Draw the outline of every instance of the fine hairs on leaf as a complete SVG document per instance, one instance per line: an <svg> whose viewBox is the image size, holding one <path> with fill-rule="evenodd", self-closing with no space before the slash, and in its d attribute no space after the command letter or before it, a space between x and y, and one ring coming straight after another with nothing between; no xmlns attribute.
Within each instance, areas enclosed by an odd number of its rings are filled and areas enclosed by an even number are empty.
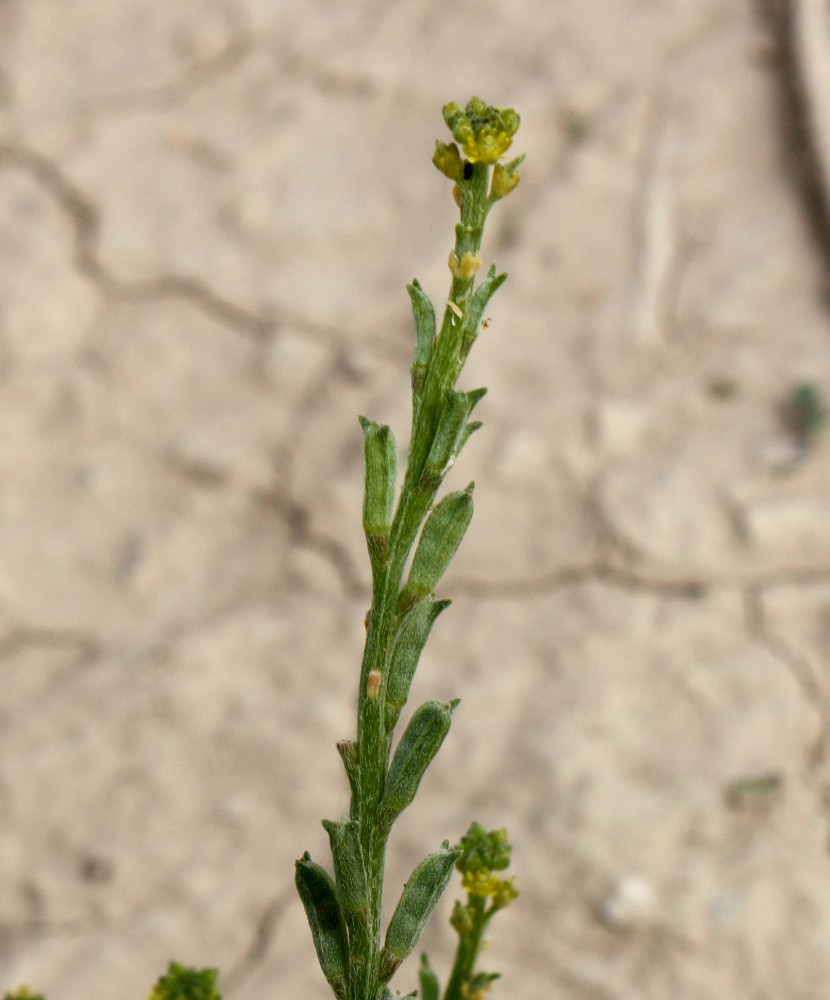
<svg viewBox="0 0 830 1000"><path fill-rule="evenodd" d="M482 424L469 418L486 389L458 390L455 385L476 339L488 324L484 310L507 276L491 266L477 285L484 225L492 206L517 188L522 157L502 163L521 121L513 109L490 106L474 96L463 109L453 102L444 107L443 116L454 142L437 141L433 163L450 181L459 217L449 258L450 292L438 310L416 279L407 286L416 327L411 372L412 424L405 471L398 489L397 447L391 428L361 415L365 461L363 526L372 573L372 593L357 697L357 735L337 743L351 792L348 818L323 822L331 843L333 877L305 853L297 863L296 878L322 971L338 1000L386 1000L397 995L387 983L415 948L452 875L458 869L467 901L456 901L451 922L460 939L442 1000L480 1000L488 993L499 974L477 970L476 964L491 917L518 895L511 880L495 875L509 864L510 848L505 830L487 831L474 822L456 847L447 841L418 864L405 884L385 932L381 925L387 843L395 821L413 802L429 766L449 733L458 698L447 703L431 700L416 708L401 736L395 733L420 657L436 620L451 602L434 594L464 537L473 515L473 485L438 496L445 478L472 433ZM418 973L418 990L405 995L426 1000L441 1000L440 978L423 954Z"/></svg>

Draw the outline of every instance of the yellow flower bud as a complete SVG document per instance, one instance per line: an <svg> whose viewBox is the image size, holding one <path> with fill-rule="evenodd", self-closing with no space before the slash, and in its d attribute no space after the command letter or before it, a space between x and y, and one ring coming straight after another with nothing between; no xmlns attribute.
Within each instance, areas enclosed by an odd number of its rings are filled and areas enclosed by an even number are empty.
<svg viewBox="0 0 830 1000"><path fill-rule="evenodd" d="M436 141L436 151L433 157L433 164L448 178L455 181L461 179L463 172L463 164L459 150L455 142L447 145L440 141Z"/></svg>
<svg viewBox="0 0 830 1000"><path fill-rule="evenodd" d="M518 186L519 178L518 174L509 174L505 169L501 163L496 163L494 168L491 187L491 197L495 199L499 199L504 197Z"/></svg>
<svg viewBox="0 0 830 1000"><path fill-rule="evenodd" d="M515 189L519 182L518 168L524 159L524 155L504 165L498 162L494 165L490 194L491 199L496 200L504 197Z"/></svg>
<svg viewBox="0 0 830 1000"><path fill-rule="evenodd" d="M454 251L449 254L448 265L454 278L466 280L474 276L482 263L480 254L473 255L469 250L463 254L460 262Z"/></svg>

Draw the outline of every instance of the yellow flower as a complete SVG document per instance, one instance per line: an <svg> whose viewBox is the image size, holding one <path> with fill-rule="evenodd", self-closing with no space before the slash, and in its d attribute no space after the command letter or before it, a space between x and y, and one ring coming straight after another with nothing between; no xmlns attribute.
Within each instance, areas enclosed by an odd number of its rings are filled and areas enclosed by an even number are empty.
<svg viewBox="0 0 830 1000"><path fill-rule="evenodd" d="M486 870L464 872L462 880L462 885L465 890L472 895L477 896L486 897L494 895L498 889L502 880L492 873Z"/></svg>
<svg viewBox="0 0 830 1000"><path fill-rule="evenodd" d="M495 163L511 146L513 137L520 126L520 117L513 109L489 106L474 96L463 111L455 102L448 103L443 110L445 122L467 158L472 163L479 162L489 164Z"/></svg>
<svg viewBox="0 0 830 1000"><path fill-rule="evenodd" d="M512 879L501 879L496 875L486 870L464 872L462 879L462 886L471 896L492 897L494 910L504 908L518 896L518 892L515 887Z"/></svg>
<svg viewBox="0 0 830 1000"><path fill-rule="evenodd" d="M475 136L466 142L462 143L462 150L471 162L481 162L490 164L494 163L508 150L512 143L512 137L505 132L489 127L485 127Z"/></svg>

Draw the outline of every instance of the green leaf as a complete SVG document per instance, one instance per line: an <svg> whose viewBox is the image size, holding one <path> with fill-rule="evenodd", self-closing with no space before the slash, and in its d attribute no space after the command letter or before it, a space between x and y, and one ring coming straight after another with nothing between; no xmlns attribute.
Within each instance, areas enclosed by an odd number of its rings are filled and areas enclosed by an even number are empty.
<svg viewBox="0 0 830 1000"><path fill-rule="evenodd" d="M396 443L391 430L387 425L375 423L360 416L360 422L364 432L365 474L363 513L363 524L373 568L384 563L388 555L388 545L393 513L397 467Z"/></svg>
<svg viewBox="0 0 830 1000"><path fill-rule="evenodd" d="M430 964L426 953L422 953L419 971L420 1000L439 1000L440 988L440 984L437 976Z"/></svg>
<svg viewBox="0 0 830 1000"><path fill-rule="evenodd" d="M479 332L480 325L486 308L491 298L508 277L506 273L497 274L495 265L491 265L485 277L480 283L473 294L465 312L460 354L462 361L466 358Z"/></svg>
<svg viewBox="0 0 830 1000"><path fill-rule="evenodd" d="M475 405L487 392L486 387L468 392L459 392L453 389L448 390L442 416L425 463L418 487L425 492L432 493L437 489L446 473L460 451L460 444L466 423Z"/></svg>
<svg viewBox="0 0 830 1000"><path fill-rule="evenodd" d="M466 489L450 493L436 505L426 521L412 562L407 582L401 594L400 603L401 610L407 610L419 599L431 593L443 575L461 542L473 515L472 482Z"/></svg>
<svg viewBox="0 0 830 1000"><path fill-rule="evenodd" d="M420 706L411 719L396 749L387 775L384 792L380 806L380 816L389 826L413 800L423 775L442 744L450 728L452 713L459 702L442 703L437 701L430 701Z"/></svg>
<svg viewBox="0 0 830 1000"><path fill-rule="evenodd" d="M384 947L381 953L381 981L387 982L401 964L415 948L427 920L434 910L442 895L452 874L459 852L449 847L446 840L439 850L431 854L418 865L405 885L400 899L388 926Z"/></svg>
<svg viewBox="0 0 830 1000"><path fill-rule="evenodd" d="M311 860L307 851L296 863L295 883L307 916L319 962L324 975L339 1000L345 997L348 962L347 939L342 914L337 898L335 885L329 874L322 867ZM149 1000L164 1000L152 996Z"/></svg>
<svg viewBox="0 0 830 1000"><path fill-rule="evenodd" d="M412 391L416 403L420 398L432 354L436 331L436 320L434 308L431 301L416 279L406 288L411 300L416 328L416 336L414 356L412 367Z"/></svg>
<svg viewBox="0 0 830 1000"><path fill-rule="evenodd" d="M355 800L357 788L358 772L358 763L357 742L350 740L342 740L337 743L337 749L343 763L349 783L353 801Z"/></svg>
<svg viewBox="0 0 830 1000"><path fill-rule="evenodd" d="M337 894L341 909L348 920L349 916L360 915L364 916L368 913L369 903L369 895L365 865L361 852L358 822L342 818L339 824L325 819L322 824L329 835L334 865Z"/></svg>
<svg viewBox="0 0 830 1000"><path fill-rule="evenodd" d="M394 645L387 680L385 703L385 724L387 733L392 733L402 709L408 698L412 680L421 655L434 623L438 617L450 604L450 600L436 600L430 595L418 602L406 618Z"/></svg>

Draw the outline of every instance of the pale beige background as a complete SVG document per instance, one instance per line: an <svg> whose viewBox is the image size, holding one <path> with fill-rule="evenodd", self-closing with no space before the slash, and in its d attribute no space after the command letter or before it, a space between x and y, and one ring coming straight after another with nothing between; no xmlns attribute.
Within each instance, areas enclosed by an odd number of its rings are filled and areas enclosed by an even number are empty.
<svg viewBox="0 0 830 1000"><path fill-rule="evenodd" d="M334 740L349 736L369 577L360 531L361 438L357 413L391 422L404 439L411 326L404 284L415 275L441 300L455 207L430 159L444 101L480 96L521 110L524 181L491 223L484 254L510 272L464 382L491 388L453 486L478 480L476 520L441 593L454 599L423 662L415 697L463 697L452 733L392 843L392 885L445 837L457 838L472 817L511 828L521 900L497 922L487 964L506 976L492 996L513 1000L810 1000L830 995L830 889L827 738L830 653L830 444L801 453L781 423L778 404L798 379L830 384L830 328L822 257L789 164L780 51L751 0L365 0L0 0L0 978L0 990L26 980L55 1000L139 1000L169 959L221 966L227 1000L326 997L293 886L293 859L306 849L325 857L321 816L337 817L347 800ZM737 779L778 775L780 789L756 804L727 794ZM449 899L427 937L437 967L447 970Z"/></svg>

